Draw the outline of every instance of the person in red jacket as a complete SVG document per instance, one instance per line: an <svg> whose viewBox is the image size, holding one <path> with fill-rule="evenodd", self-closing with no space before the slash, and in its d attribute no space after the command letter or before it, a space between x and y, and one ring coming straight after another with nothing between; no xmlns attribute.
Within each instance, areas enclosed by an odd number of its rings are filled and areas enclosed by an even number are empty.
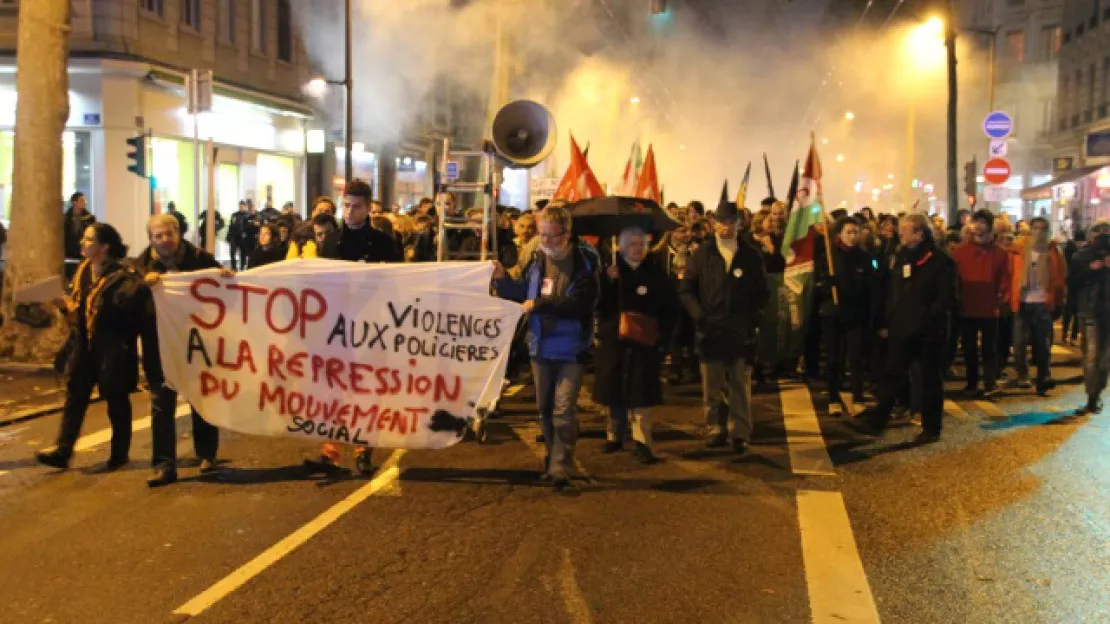
<svg viewBox="0 0 1110 624"><path fill-rule="evenodd" d="M952 257L957 266L961 297L960 308L962 339L965 356L967 383L965 394L978 396L980 352L983 362L983 396L990 397L998 392L998 339L1000 306L1010 301L1011 273L1009 254L995 245L992 233L994 217L988 210L979 210L973 214L970 222L972 227L971 239L957 247Z"/></svg>

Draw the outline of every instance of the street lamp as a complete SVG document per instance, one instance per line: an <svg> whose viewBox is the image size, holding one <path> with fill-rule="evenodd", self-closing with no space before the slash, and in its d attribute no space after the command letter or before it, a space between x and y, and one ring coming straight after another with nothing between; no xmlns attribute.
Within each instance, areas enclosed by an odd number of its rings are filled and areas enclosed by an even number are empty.
<svg viewBox="0 0 1110 624"><path fill-rule="evenodd" d="M633 104L637 104L640 102L640 98L637 96L632 96L629 101Z"/></svg>
<svg viewBox="0 0 1110 624"><path fill-rule="evenodd" d="M849 111L845 113L844 118L849 121L854 120L855 116L853 112Z"/></svg>

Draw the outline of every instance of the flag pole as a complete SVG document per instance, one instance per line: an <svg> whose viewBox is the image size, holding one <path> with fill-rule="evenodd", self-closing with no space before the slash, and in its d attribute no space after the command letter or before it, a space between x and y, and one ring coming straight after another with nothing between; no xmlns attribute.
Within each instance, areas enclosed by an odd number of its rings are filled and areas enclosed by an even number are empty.
<svg viewBox="0 0 1110 624"><path fill-rule="evenodd" d="M764 151L763 156L765 168L765 173L767 181L768 191L768 197L774 197L775 195L771 173L767 156Z"/></svg>
<svg viewBox="0 0 1110 624"><path fill-rule="evenodd" d="M820 181L820 175L818 175L815 181L818 201L821 207L823 219L825 226L825 234L824 236L828 270L830 278L835 278L835 269L831 246L831 242L832 230L830 226L830 218L824 202L823 191ZM811 151L815 160L815 168L819 170L820 167L815 145L815 133L811 132ZM831 287L831 289L834 305L839 305L838 290L834 282Z"/></svg>

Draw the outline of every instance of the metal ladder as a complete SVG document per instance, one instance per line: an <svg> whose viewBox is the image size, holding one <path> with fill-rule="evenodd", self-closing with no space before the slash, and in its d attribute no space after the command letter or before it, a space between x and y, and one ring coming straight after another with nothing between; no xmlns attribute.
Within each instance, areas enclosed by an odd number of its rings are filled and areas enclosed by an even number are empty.
<svg viewBox="0 0 1110 624"><path fill-rule="evenodd" d="M496 206L494 196L495 161L492 146L482 150L459 151L451 152L448 138L444 138L442 154L438 171L437 194L437 261L476 259L483 261L497 258L497 237L491 226L492 220L496 218ZM446 210L446 199L449 192L455 193L457 202L462 194L481 195L482 218L478 219L464 217L448 217ZM473 230L481 227L481 244L479 252L449 252L447 245L449 230ZM447 162L453 160L459 161L462 170L462 159L479 159L479 175L477 180L471 182L446 180Z"/></svg>

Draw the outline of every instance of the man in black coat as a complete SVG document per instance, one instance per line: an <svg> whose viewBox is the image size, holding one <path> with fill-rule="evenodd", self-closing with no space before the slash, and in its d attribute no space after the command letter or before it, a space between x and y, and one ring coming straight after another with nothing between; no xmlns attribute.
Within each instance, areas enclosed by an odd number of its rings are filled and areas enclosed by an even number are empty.
<svg viewBox="0 0 1110 624"><path fill-rule="evenodd" d="M95 217L87 211L87 200L84 194L79 191L72 194L70 201L70 208L65 212L63 226L63 239L66 262L65 273L67 280L72 279L82 258L80 242L84 234L85 229L96 222Z"/></svg>
<svg viewBox="0 0 1110 624"><path fill-rule="evenodd" d="M199 241L201 249L207 250L208 233L207 224L207 218L208 210L202 211L198 218L199 224ZM217 237L225 226L225 222L218 210L213 213L215 236Z"/></svg>
<svg viewBox="0 0 1110 624"><path fill-rule="evenodd" d="M904 217L900 224L901 248L894 257L893 269L889 276L887 300L881 318L881 332L888 340L888 354L877 407L865 410L851 427L867 435L881 435L889 421L896 400L903 392L911 365L917 363L921 369L922 415L923 431L914 442L918 444L938 442L941 433L944 395L942 370L948 327L948 315L952 308L957 287L957 272L955 264L948 255L939 252L934 242L931 224L925 214L913 213Z"/></svg>
<svg viewBox="0 0 1110 624"><path fill-rule="evenodd" d="M698 248L690 260L679 291L682 303L695 323L697 348L701 367L707 429L716 431L707 444L711 447L722 447L728 444L728 416L723 409L723 390L728 382L728 410L731 414L732 449L740 453L745 452L752 433L751 398L751 365L756 354L758 324L769 298L769 288L761 253L738 237L740 211L733 202L722 202L716 211L715 235Z"/></svg>
<svg viewBox="0 0 1110 624"><path fill-rule="evenodd" d="M148 486L155 487L171 484L176 481L176 431L175 424L177 392L165 384L159 348L143 350L143 363L151 393L151 426L153 441L153 464L155 473L148 481ZM151 243L134 261L135 266L143 273L148 284L155 284L163 273L187 272L212 268L222 268L213 256L181 238L176 219L167 214L153 216L148 223L148 233ZM203 420L194 407L191 414L194 448L202 474L217 470L216 457L219 441L219 429ZM157 345L157 339L142 343ZM154 314L153 303L148 313Z"/></svg>
<svg viewBox="0 0 1110 624"><path fill-rule="evenodd" d="M257 245L260 226L257 216L251 212L249 203L245 200L239 202L238 211L231 216L227 239L230 247L231 259L231 269L236 270L243 270L247 268L248 260Z"/></svg>
<svg viewBox="0 0 1110 624"><path fill-rule="evenodd" d="M1106 386L1110 368L1110 317L1110 222L1100 219L1091 226L1089 234L1089 244L1075 253L1069 266L1069 287L1075 290L1078 321L1083 333L1082 347L1084 368L1084 386L1088 399L1086 405L1077 411L1079 415L1096 414L1102 411L1101 395Z"/></svg>

